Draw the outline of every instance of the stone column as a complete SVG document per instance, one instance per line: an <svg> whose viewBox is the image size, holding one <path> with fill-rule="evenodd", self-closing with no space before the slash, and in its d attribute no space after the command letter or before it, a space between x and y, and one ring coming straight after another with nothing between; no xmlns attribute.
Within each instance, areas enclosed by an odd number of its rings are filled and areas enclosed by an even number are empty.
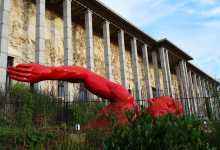
<svg viewBox="0 0 220 150"><path fill-rule="evenodd" d="M11 4L11 0L1 0L0 13L0 91L1 89L4 93L6 91L6 87L7 73L7 67L8 49L8 39L9 21L10 8Z"/></svg>
<svg viewBox="0 0 220 150"><path fill-rule="evenodd" d="M119 52L120 58L120 65L121 79L122 85L127 88L128 88L127 80L126 71L126 59L125 54L126 56L125 51L125 45L124 36L124 32L121 28L118 33L118 38L119 48L120 54Z"/></svg>
<svg viewBox="0 0 220 150"><path fill-rule="evenodd" d="M188 84L188 76L186 66L186 62L183 60L181 60L179 66L180 64L180 70L183 86L184 90L184 94L183 101L184 99L185 110L187 114L189 113L190 115L190 104L189 99L190 98L189 95L188 87L189 89Z"/></svg>
<svg viewBox="0 0 220 150"><path fill-rule="evenodd" d="M132 67L135 85L136 100L140 100L142 99L141 94L141 88L140 79L139 68L138 63L137 48L137 41L135 37L133 37L131 41L132 57Z"/></svg>
<svg viewBox="0 0 220 150"><path fill-rule="evenodd" d="M201 78L202 77L198 76L198 85L199 89L200 97L203 97L201 98L205 97L203 91L202 87Z"/></svg>
<svg viewBox="0 0 220 150"><path fill-rule="evenodd" d="M45 42L45 0L36 0L37 15L36 20L36 56L35 54L36 63L42 64L46 63L44 61Z"/></svg>
<svg viewBox="0 0 220 150"><path fill-rule="evenodd" d="M103 25L103 41L104 47L105 63L106 77L110 80L114 79L113 78L112 75L112 69L111 56L111 52L110 37L110 31L109 27L110 23L107 21L105 21Z"/></svg>
<svg viewBox="0 0 220 150"><path fill-rule="evenodd" d="M210 107L211 109L211 115L214 115L213 111L214 113L214 100L212 96L213 94L211 90L211 87L209 81L207 80L206 82L208 94Z"/></svg>
<svg viewBox="0 0 220 150"><path fill-rule="evenodd" d="M163 75L164 89L164 93L166 96L170 95L169 86L168 72L166 59L165 48L161 47L162 48L159 48L160 59Z"/></svg>
<svg viewBox="0 0 220 150"><path fill-rule="evenodd" d="M157 53L158 52L154 51L152 53L152 57L154 69L154 76L155 80L156 92L156 96L158 96L158 98L161 94L160 93L160 77L158 64Z"/></svg>
<svg viewBox="0 0 220 150"><path fill-rule="evenodd" d="M189 69L188 73L189 81L189 87L190 93L189 91L190 96L190 100L191 110L193 114L196 112L196 101L195 96L196 98L195 93L195 88L193 84L192 75L192 73Z"/></svg>
<svg viewBox="0 0 220 150"><path fill-rule="evenodd" d="M177 77L179 88L179 95L180 97L178 98L184 98L184 90L183 83L180 71L180 67L178 64L176 67L176 71Z"/></svg>
<svg viewBox="0 0 220 150"><path fill-rule="evenodd" d="M209 85L210 95L212 97L214 97L214 93L213 89L212 84L210 81L209 83L208 87Z"/></svg>
<svg viewBox="0 0 220 150"><path fill-rule="evenodd" d="M73 57L72 34L72 26L71 3L72 0L64 0L63 3L63 11L64 29L64 64L65 66L69 66L73 65ZM70 96L70 91L71 93L73 89L69 89L71 88L71 84L67 82L65 82L64 85L65 95L65 99L67 100L73 98L71 97Z"/></svg>
<svg viewBox="0 0 220 150"><path fill-rule="evenodd" d="M44 57L45 47L45 7L46 3L45 0L36 0L36 15L37 13L36 20L36 44L35 61L36 63L43 64L45 63ZM42 82L37 84L35 84L35 90L41 90L43 86Z"/></svg>
<svg viewBox="0 0 220 150"><path fill-rule="evenodd" d="M184 96L186 96L183 98L189 98L188 83L188 77L186 68L185 63L187 63L183 60L181 61L180 62L180 71L183 83L184 92Z"/></svg>
<svg viewBox="0 0 220 150"><path fill-rule="evenodd" d="M85 15L85 22L86 38L86 54L87 68L92 71L94 71L95 67L94 69L94 51L93 34L93 25L92 14L91 10L87 9L89 10L86 10ZM93 94L88 91L86 93L88 99L91 100L95 99L97 97L93 95Z"/></svg>
<svg viewBox="0 0 220 150"><path fill-rule="evenodd" d="M194 91L195 89L195 95L197 98L200 97L200 94L198 86L197 76L194 72L192 77L193 79L194 89L195 87Z"/></svg>
<svg viewBox="0 0 220 150"><path fill-rule="evenodd" d="M196 106L195 108L197 108L195 110L198 115L199 98L200 96L197 80L197 77L195 73L193 73L193 86L194 84L195 97L196 97L195 100L196 104L195 102Z"/></svg>
<svg viewBox="0 0 220 150"><path fill-rule="evenodd" d="M204 79L200 82L202 82L202 88L204 95L204 97L208 97L207 89L205 81L205 79Z"/></svg>
<svg viewBox="0 0 220 150"><path fill-rule="evenodd" d="M168 50L166 48L165 53L166 57L167 71L168 75L169 87L170 95L173 96L174 96L174 91L172 83L172 79L170 67L169 54Z"/></svg>
<svg viewBox="0 0 220 150"><path fill-rule="evenodd" d="M87 10L85 14L85 20L86 36L86 47L87 53L86 51L87 55L87 68L92 71L94 71L94 50L93 35L93 28L92 13L90 10Z"/></svg>
<svg viewBox="0 0 220 150"><path fill-rule="evenodd" d="M147 94L147 98L153 98L152 87L151 88L150 76L149 65L148 52L148 48L146 44L144 44L142 48L143 59L144 65L144 71L145 69L144 74L144 78L146 86Z"/></svg>
<svg viewBox="0 0 220 150"><path fill-rule="evenodd" d="M204 95L203 103L204 107L204 114L208 114L207 111L208 110L206 101L208 100L208 95L206 83L205 79L203 79L202 82L202 88ZM209 103L209 102L208 101L208 103Z"/></svg>
<svg viewBox="0 0 220 150"><path fill-rule="evenodd" d="M199 95L200 97L198 99L198 110L199 114L202 114L202 109L204 94L202 88L201 78L199 75L197 79L198 87Z"/></svg>

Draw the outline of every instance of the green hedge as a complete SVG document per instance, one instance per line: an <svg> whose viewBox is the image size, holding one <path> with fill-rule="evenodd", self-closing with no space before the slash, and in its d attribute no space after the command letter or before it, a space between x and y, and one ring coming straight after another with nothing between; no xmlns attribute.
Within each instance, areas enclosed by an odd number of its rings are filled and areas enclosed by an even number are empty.
<svg viewBox="0 0 220 150"><path fill-rule="evenodd" d="M144 113L141 117L131 124L123 126L116 128L114 128L112 134L105 141L105 149L108 150L116 149L119 150L129 150L133 149L142 150L184 150L201 150L218 149L211 146L208 137L209 134L203 130L202 125L200 121L192 117L186 117L178 118L174 116L170 115L163 117L155 119L151 117L148 113Z"/></svg>

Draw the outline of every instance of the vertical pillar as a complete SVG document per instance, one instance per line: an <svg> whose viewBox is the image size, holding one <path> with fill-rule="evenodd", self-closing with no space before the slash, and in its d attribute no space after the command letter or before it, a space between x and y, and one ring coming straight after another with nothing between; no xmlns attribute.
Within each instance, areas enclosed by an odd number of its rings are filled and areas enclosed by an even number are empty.
<svg viewBox="0 0 220 150"><path fill-rule="evenodd" d="M73 61L72 55L73 55L72 37L72 26L71 9L71 1L73 0L64 0L63 3L63 12L64 28L64 65L72 65Z"/></svg>
<svg viewBox="0 0 220 150"><path fill-rule="evenodd" d="M170 66L169 58L169 54L168 50L165 50L166 61L167 67L168 79L169 83L169 87L170 95L173 96L174 96L174 91L172 83L172 80Z"/></svg>
<svg viewBox="0 0 220 150"><path fill-rule="evenodd" d="M186 62L183 60L181 60L179 66L180 64L180 71L183 85L184 93L184 98L183 96L185 108L186 113L189 113L190 115L190 108L189 97L188 84L188 80L186 66Z"/></svg>
<svg viewBox="0 0 220 150"><path fill-rule="evenodd" d="M214 97L214 92L213 87L211 81L207 83L209 84L208 87L209 85L210 97Z"/></svg>
<svg viewBox="0 0 220 150"><path fill-rule="evenodd" d="M184 90L183 83L180 71L180 67L178 64L176 67L176 71L177 77L179 88L179 95L180 97L178 98L184 98Z"/></svg>
<svg viewBox="0 0 220 150"><path fill-rule="evenodd" d="M86 54L87 68L92 71L94 71L95 67L94 69L94 51L93 34L93 25L92 14L91 10L88 9L85 13L85 22L86 38ZM86 93L88 99L91 100L95 98L96 98L93 94L88 91Z"/></svg>
<svg viewBox="0 0 220 150"><path fill-rule="evenodd" d="M195 92L195 95L197 98L200 97L200 91L199 93L198 83L197 76L194 72L193 74L193 82L194 86L195 90L194 88Z"/></svg>
<svg viewBox="0 0 220 150"><path fill-rule="evenodd" d="M202 88L201 78L199 75L197 79L198 87L199 95L200 97L198 99L198 108L199 114L200 116L203 112L202 107L203 103L204 95Z"/></svg>
<svg viewBox="0 0 220 150"><path fill-rule="evenodd" d="M209 103L211 111L211 115L215 115L213 114L214 106L214 100L212 96L212 93L209 81L207 79L206 83L208 94L209 99ZM214 119L214 116L213 117Z"/></svg>
<svg viewBox="0 0 220 150"><path fill-rule="evenodd" d="M205 97L203 92L202 85L201 78L202 77L198 76L198 85L199 89L200 97Z"/></svg>
<svg viewBox="0 0 220 150"><path fill-rule="evenodd" d="M137 41L135 37L133 37L131 41L132 57L132 62L133 74L135 82L136 99L137 100L141 100L142 96L141 98L141 88L140 79L139 68L138 63L137 48Z"/></svg>
<svg viewBox="0 0 220 150"><path fill-rule="evenodd" d="M68 66L69 65L73 65L73 54L72 37L72 25L71 8L71 1L73 0L64 0L63 3L63 12L64 28L64 65ZM69 94L71 91L70 87L70 83L66 82L64 84L65 98L66 100L70 98L69 95Z"/></svg>
<svg viewBox="0 0 220 150"><path fill-rule="evenodd" d="M128 88L128 86L126 78L127 78L126 75L126 66L125 51L125 45L124 36L124 32L121 28L120 31L118 33L118 38L119 48L120 54L119 52L120 58L120 65L121 79L122 85L127 88Z"/></svg>
<svg viewBox="0 0 220 150"><path fill-rule="evenodd" d="M195 106L196 109L195 110L197 115L198 113L199 99L200 95L198 87L197 78L196 74L194 73L193 72L193 76L192 79L193 77L193 82L195 94L195 100L196 108Z"/></svg>
<svg viewBox="0 0 220 150"><path fill-rule="evenodd" d="M87 58L87 68L92 71L94 71L94 51L93 36L93 27L92 16L92 12L89 10L87 10L85 14L85 20L86 36L86 42Z"/></svg>
<svg viewBox="0 0 220 150"><path fill-rule="evenodd" d="M36 21L36 46L35 59L36 63L43 64L45 63L44 57L45 45L45 4L45 0L36 0L36 7L37 9L36 14L37 12ZM42 88L42 84L38 83L39 84L35 84L35 88L36 90L40 90Z"/></svg>
<svg viewBox="0 0 220 150"><path fill-rule="evenodd" d="M204 109L204 114L208 114L207 115L209 114L207 112L209 111L206 111L210 108L207 108L208 101L207 103L208 98L208 94L205 80L204 78L201 82L202 82L202 88L204 95L204 100L203 98L204 103L203 101ZM208 117L210 116L206 116Z"/></svg>
<svg viewBox="0 0 220 150"><path fill-rule="evenodd" d="M185 98L189 98L188 83L187 84L188 80L188 79L187 75L188 77L185 65L186 62L183 60L181 61L180 62L180 71L183 83L184 90L184 94Z"/></svg>
<svg viewBox="0 0 220 150"><path fill-rule="evenodd" d="M205 81L205 79L204 79L200 82L202 82L202 88L204 95L204 97L208 97L207 89Z"/></svg>
<svg viewBox="0 0 220 150"><path fill-rule="evenodd" d="M43 64L45 63L44 60L45 41L45 32L44 34L45 30L45 0L35 0L37 1L36 5L37 9L36 26L36 56L35 54L36 63Z"/></svg>
<svg viewBox="0 0 220 150"><path fill-rule="evenodd" d="M154 51L152 53L152 57L154 69L154 76L155 80L156 92L156 96L160 96L160 77L158 64L157 53L158 52Z"/></svg>
<svg viewBox="0 0 220 150"><path fill-rule="evenodd" d="M8 35L9 19L8 20L10 11L11 0L1 0L0 11L0 90L3 90L4 93L6 91L6 87L7 71L7 66L8 48Z"/></svg>
<svg viewBox="0 0 220 150"><path fill-rule="evenodd" d="M190 96L190 100L191 110L193 114L196 112L196 104L195 99L196 101L195 96L195 88L193 84L192 75L192 73L189 69L188 73L189 81L189 89L190 93L189 91Z"/></svg>
<svg viewBox="0 0 220 150"><path fill-rule="evenodd" d="M110 39L110 31L109 27L110 23L107 21L105 21L103 25L103 35L104 51L105 59L105 63L106 77L110 80L112 80L112 70L111 55Z"/></svg>
<svg viewBox="0 0 220 150"><path fill-rule="evenodd" d="M153 98L152 88L151 86L150 77L149 73L150 75L149 66L148 51L147 46L145 43L142 48L143 57L144 67L144 71L145 69L144 74L144 78L146 86L147 94L147 98Z"/></svg>
<svg viewBox="0 0 220 150"><path fill-rule="evenodd" d="M165 48L161 47L159 50L161 64L163 75L164 88L164 92L166 96L170 95L169 86L168 72L167 68L166 59L165 52Z"/></svg>

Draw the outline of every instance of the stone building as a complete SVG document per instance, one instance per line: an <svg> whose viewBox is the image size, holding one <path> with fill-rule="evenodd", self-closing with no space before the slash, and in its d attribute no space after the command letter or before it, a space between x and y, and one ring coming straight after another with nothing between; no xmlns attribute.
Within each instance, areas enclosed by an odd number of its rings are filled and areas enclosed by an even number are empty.
<svg viewBox="0 0 220 150"><path fill-rule="evenodd" d="M34 62L51 66L68 65L75 65L85 67L111 80L119 83L132 90L137 100L164 95L171 95L175 97L205 97L212 96L212 93L220 83L190 63L193 58L167 39L157 41L117 14L97 0L0 0L0 79L1 87L5 90L9 81L6 71L7 66L15 65L19 63L27 63ZM79 93L83 86L79 84L69 84L58 81L46 81L38 84L36 87L55 92L59 96L64 96L63 92L73 95Z"/></svg>

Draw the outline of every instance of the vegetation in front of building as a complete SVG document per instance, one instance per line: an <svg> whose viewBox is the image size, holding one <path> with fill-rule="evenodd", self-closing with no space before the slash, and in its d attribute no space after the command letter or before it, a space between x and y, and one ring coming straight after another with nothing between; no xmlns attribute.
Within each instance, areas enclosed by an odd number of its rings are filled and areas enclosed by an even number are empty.
<svg viewBox="0 0 220 150"><path fill-rule="evenodd" d="M199 120L194 117L184 117L178 118L174 116L170 115L156 119L151 117L148 113L143 112L143 115L130 124L122 126L118 126L112 129L94 130L76 130L75 125L80 124L81 126L94 117L95 117L96 113L106 104L101 102L77 102L67 105L53 96L48 94L36 93L31 92L28 87L21 85L15 85L8 95L0 94L0 149L25 149L42 150L46 149L69 150L86 149L90 150L103 149L107 150L118 149L124 150L129 149L139 149L137 150L152 149L167 150L165 149L182 150L198 149L205 150L216 150L220 147L219 143L220 133L220 123L216 121L209 121L208 125L204 125L202 120ZM128 113L128 117L132 116L132 114Z"/></svg>

